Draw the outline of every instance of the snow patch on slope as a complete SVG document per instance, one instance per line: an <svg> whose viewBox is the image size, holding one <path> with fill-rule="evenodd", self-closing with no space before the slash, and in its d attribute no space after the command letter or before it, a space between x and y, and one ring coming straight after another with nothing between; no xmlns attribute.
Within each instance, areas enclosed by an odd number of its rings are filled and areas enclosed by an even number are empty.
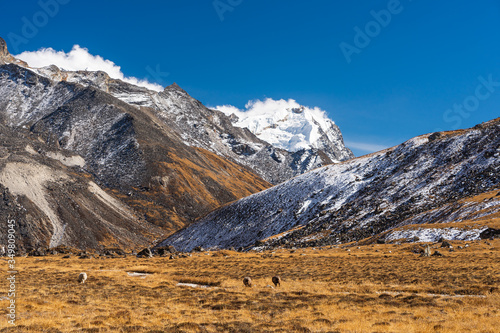
<svg viewBox="0 0 500 333"><path fill-rule="evenodd" d="M415 242L436 242L441 239L450 240L458 240L471 241L480 239L480 235L487 227L476 229L467 230L459 228L421 228L413 230L409 230L393 231L389 233L386 237L386 241L392 241L402 239L411 239L417 236L418 240Z"/></svg>

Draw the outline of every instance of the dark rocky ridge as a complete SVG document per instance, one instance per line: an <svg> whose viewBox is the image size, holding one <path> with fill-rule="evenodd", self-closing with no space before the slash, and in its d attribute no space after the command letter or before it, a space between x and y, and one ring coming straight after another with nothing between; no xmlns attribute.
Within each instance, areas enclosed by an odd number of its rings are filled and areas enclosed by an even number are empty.
<svg viewBox="0 0 500 333"><path fill-rule="evenodd" d="M443 217L437 218L435 209L445 207L444 211L453 216L459 209L463 211L465 205L451 205L459 200L497 189L500 185L500 118L467 130L438 133L417 137L393 148L338 164L318 169L269 189L220 208L192 225L167 238L161 245L172 245L181 250L189 250L197 246L226 248L254 246L257 241L266 240L265 245L270 247L283 246L319 246L360 240L409 223L429 223L443 221ZM496 204L497 210L490 209L490 215L500 210L500 203L495 201L488 205ZM473 216L475 205L466 207ZM272 237L282 233L279 237Z"/></svg>

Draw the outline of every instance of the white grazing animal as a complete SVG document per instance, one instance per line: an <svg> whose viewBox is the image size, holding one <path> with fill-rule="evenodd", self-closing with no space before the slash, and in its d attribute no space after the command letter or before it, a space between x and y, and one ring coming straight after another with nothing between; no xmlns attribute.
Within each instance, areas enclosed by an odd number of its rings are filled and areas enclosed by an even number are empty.
<svg viewBox="0 0 500 333"><path fill-rule="evenodd" d="M78 282L83 283L85 282L87 278L87 274L84 272L80 273L80 274L78 278Z"/></svg>

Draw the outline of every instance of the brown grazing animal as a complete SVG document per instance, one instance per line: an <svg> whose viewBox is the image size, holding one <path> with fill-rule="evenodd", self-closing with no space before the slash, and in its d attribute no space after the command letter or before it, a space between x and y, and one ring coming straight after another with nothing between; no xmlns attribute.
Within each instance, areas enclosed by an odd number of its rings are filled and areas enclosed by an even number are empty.
<svg viewBox="0 0 500 333"><path fill-rule="evenodd" d="M275 286L280 286L281 280L282 279L278 276L274 276L273 278L272 276L272 282L273 282Z"/></svg>
<svg viewBox="0 0 500 333"><path fill-rule="evenodd" d="M244 285L247 287L252 287L252 281L250 277L245 277L243 280Z"/></svg>

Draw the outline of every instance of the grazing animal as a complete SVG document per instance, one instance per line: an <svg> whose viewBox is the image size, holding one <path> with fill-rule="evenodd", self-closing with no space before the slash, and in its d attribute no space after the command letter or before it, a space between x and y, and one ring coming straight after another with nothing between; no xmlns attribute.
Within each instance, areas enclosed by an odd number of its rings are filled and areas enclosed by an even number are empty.
<svg viewBox="0 0 500 333"><path fill-rule="evenodd" d="M85 283L85 282L87 278L87 274L84 272L80 273L80 274L78 278L78 282L83 283L81 284Z"/></svg>
<svg viewBox="0 0 500 333"><path fill-rule="evenodd" d="M252 287L252 281L250 277L245 277L243 280L244 285L247 287Z"/></svg>
<svg viewBox="0 0 500 333"><path fill-rule="evenodd" d="M276 276L272 277L272 282L273 282L275 286L280 286L281 280L280 276Z"/></svg>

